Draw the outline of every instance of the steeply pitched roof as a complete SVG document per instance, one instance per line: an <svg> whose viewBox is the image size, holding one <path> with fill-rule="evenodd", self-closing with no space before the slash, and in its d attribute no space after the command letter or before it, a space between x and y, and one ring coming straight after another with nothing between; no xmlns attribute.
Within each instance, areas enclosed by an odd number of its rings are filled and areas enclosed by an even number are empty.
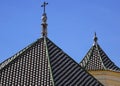
<svg viewBox="0 0 120 86"><path fill-rule="evenodd" d="M94 40L95 42L88 52L80 63L81 66L87 70L107 70L120 72L120 68L115 65L109 58L106 54L102 49L98 43L97 42L97 38L95 33L95 37Z"/></svg>
<svg viewBox="0 0 120 86"><path fill-rule="evenodd" d="M88 73L78 64L72 59L64 52L50 40L46 37L42 37L32 44L22 50L18 53L12 57L1 63L0 68L0 85L5 86L12 86L12 85L16 86L20 85L21 86L36 86L34 85L39 86L104 86L92 76Z"/></svg>

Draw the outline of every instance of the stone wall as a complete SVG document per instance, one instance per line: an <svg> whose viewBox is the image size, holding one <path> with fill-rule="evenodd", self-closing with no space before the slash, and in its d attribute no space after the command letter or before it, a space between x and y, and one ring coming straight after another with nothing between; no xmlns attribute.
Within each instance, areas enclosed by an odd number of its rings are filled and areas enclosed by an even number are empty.
<svg viewBox="0 0 120 86"><path fill-rule="evenodd" d="M88 71L88 72L101 82L104 86L120 86L120 72L106 71L107 70L100 71L96 70L98 71Z"/></svg>

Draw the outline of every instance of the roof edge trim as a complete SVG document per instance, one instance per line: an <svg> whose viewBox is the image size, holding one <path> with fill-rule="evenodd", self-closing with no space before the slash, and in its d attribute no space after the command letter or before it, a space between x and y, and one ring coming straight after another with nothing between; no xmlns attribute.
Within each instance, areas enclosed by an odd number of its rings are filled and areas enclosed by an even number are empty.
<svg viewBox="0 0 120 86"><path fill-rule="evenodd" d="M44 41L46 50L46 56L48 60L48 65L50 69L50 75L52 80L53 86L55 86L54 82L53 75L51 67L50 60L48 52L47 42L46 41L46 37L44 37Z"/></svg>
<svg viewBox="0 0 120 86"><path fill-rule="evenodd" d="M17 53L10 57L6 60L1 63L0 66L0 70L10 63L17 57L28 49L33 45L36 41L32 43L23 49L21 50ZM39 39L38 38L38 40L39 40Z"/></svg>

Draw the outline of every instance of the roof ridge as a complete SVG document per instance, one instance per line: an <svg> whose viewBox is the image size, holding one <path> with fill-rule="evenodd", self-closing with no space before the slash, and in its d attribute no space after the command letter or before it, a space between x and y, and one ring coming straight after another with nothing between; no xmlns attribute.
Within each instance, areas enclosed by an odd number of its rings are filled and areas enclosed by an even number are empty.
<svg viewBox="0 0 120 86"><path fill-rule="evenodd" d="M46 38L44 35L44 41L46 49L46 55L48 58L48 65L50 69L50 76L52 80L52 82L53 84L51 85L55 86L54 81L53 75L51 67L50 60L48 52L48 48Z"/></svg>
<svg viewBox="0 0 120 86"><path fill-rule="evenodd" d="M90 58L87 59L89 59L88 63L86 63L85 69L89 63L89 62L91 58L91 56L93 53L91 53L90 56ZM92 52L94 47L92 47L91 52ZM87 56L87 55L86 54L86 56Z"/></svg>
<svg viewBox="0 0 120 86"><path fill-rule="evenodd" d="M106 68L102 60L102 57L100 56L100 52L98 48L99 46L99 44L94 45L96 46L98 54L100 58L101 64L106 71Z"/></svg>

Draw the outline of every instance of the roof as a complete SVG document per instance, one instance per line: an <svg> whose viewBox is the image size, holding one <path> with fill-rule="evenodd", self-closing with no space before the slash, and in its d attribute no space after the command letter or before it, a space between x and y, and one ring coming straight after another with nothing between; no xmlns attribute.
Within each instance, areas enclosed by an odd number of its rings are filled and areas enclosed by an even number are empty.
<svg viewBox="0 0 120 86"><path fill-rule="evenodd" d="M0 85L5 86L3 85L9 86L13 86L11 85L18 86L58 86L98 86L103 86L102 84L91 75L87 72L78 64L69 56L61 49L50 40L50 39L46 37L42 37L35 42L31 44L16 54L5 61L1 63L0 68L0 76L1 74L0 81Z"/></svg>
<svg viewBox="0 0 120 86"><path fill-rule="evenodd" d="M106 54L102 49L98 43L97 40L96 33L95 36L94 41L95 41L93 45L87 53L83 59L80 63L81 66L87 70L108 70L113 71L120 72L120 68L115 65Z"/></svg>

